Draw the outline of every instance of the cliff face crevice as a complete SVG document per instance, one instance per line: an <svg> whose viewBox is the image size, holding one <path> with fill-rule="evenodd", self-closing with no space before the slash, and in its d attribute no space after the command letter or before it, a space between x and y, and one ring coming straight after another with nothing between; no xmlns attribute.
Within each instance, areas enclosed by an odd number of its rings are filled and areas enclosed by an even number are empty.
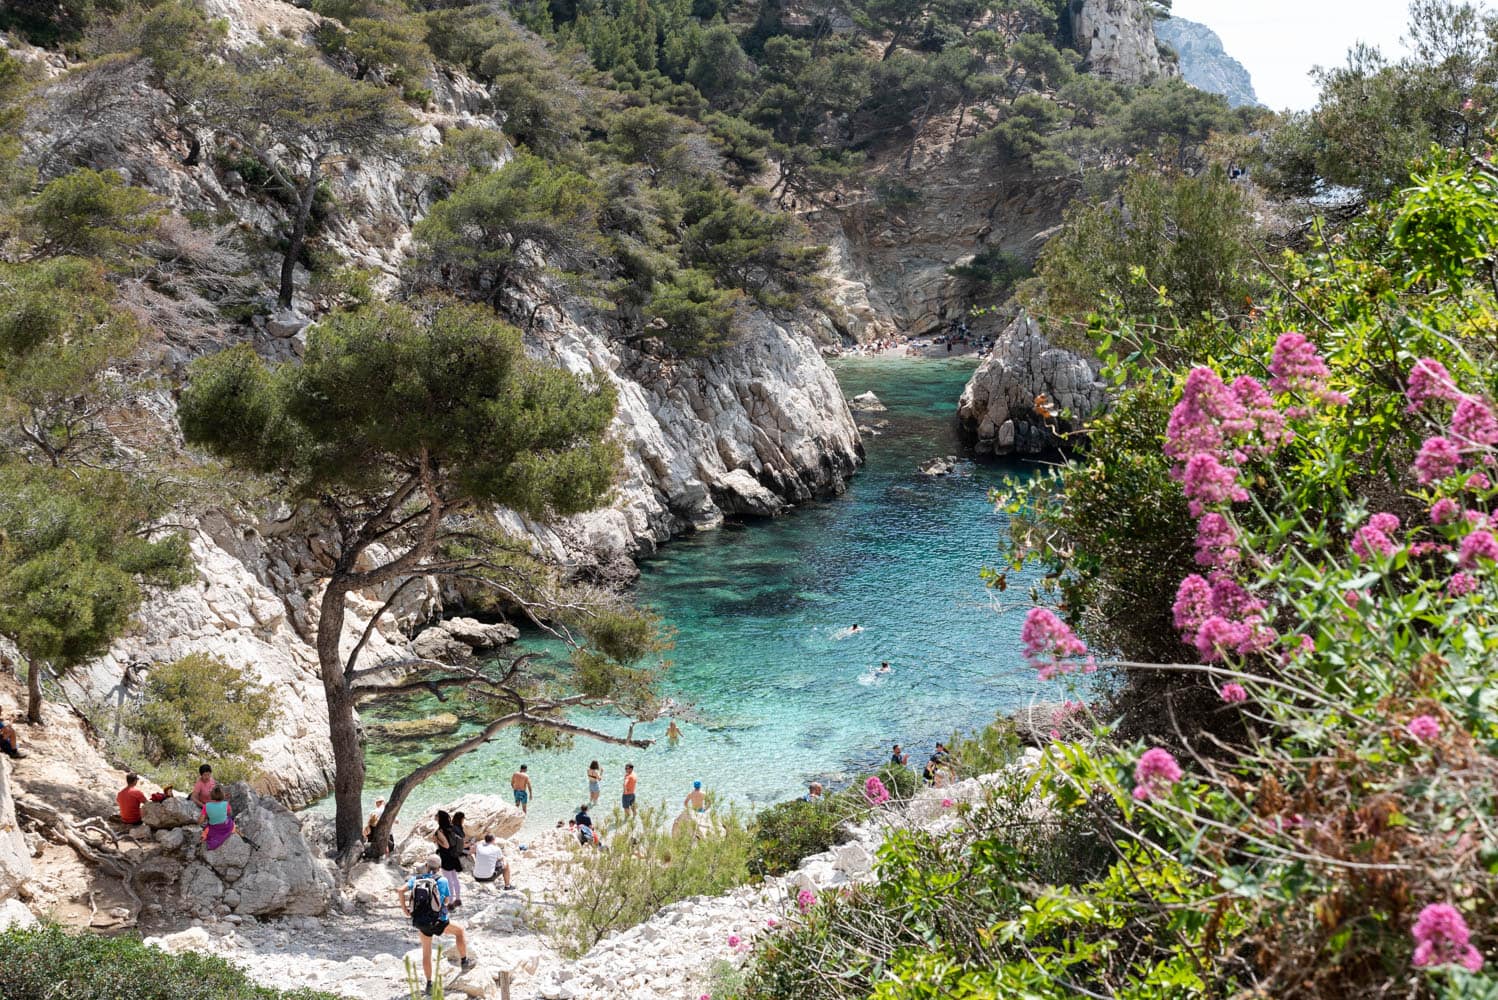
<svg viewBox="0 0 1498 1000"><path fill-rule="evenodd" d="M1038 180L1026 174L1006 175L983 151L967 141L954 145L932 143L899 178L917 192L909 204L894 207L870 196L817 209L806 216L816 237L831 246L831 296L839 307L846 337L862 343L897 334L918 336L941 332L965 317L970 306L994 304L974 301L950 269L986 249L996 248L1026 262L1033 261L1076 194L1076 184L1068 179ZM967 319L977 329L999 326L996 318Z"/></svg>

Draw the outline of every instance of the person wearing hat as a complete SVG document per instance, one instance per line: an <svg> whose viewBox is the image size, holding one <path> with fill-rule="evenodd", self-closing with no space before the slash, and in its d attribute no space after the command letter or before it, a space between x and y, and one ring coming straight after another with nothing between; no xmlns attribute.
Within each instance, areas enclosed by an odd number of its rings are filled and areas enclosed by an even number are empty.
<svg viewBox="0 0 1498 1000"><path fill-rule="evenodd" d="M699 779L692 783L692 791L688 793L684 801L684 806L698 813L706 812L707 807L705 794L702 790L702 783Z"/></svg>
<svg viewBox="0 0 1498 1000"><path fill-rule="evenodd" d="M431 854L425 859L423 869L397 888L402 909L418 930L422 946L422 964L428 997L433 993L432 940L446 933L454 937L460 961L460 975L478 964L467 956L466 938L463 928L450 922L448 900L451 894L446 878L441 873L441 860L437 854Z"/></svg>

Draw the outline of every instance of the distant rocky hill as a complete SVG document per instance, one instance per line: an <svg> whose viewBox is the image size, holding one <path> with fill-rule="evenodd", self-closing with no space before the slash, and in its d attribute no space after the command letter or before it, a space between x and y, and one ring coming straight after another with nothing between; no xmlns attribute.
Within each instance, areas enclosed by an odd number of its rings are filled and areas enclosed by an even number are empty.
<svg viewBox="0 0 1498 1000"><path fill-rule="evenodd" d="M1155 22L1155 34L1160 41L1169 45L1178 53L1181 73L1186 81L1199 89L1223 95L1233 107L1259 104L1249 71L1238 61L1226 52L1219 36L1205 25L1180 18L1172 17Z"/></svg>

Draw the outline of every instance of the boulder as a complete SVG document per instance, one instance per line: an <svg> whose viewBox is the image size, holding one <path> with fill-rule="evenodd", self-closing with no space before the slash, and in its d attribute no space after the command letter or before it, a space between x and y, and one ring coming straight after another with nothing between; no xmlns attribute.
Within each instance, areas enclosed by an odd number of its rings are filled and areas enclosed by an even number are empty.
<svg viewBox="0 0 1498 1000"><path fill-rule="evenodd" d="M204 855L205 859L215 872L222 874L232 871L236 873L243 870L250 861L253 853L250 844L237 833L232 835L215 850L205 850Z"/></svg>
<svg viewBox="0 0 1498 1000"><path fill-rule="evenodd" d="M11 760L0 756L0 901L16 895L32 872L31 855L18 825L13 797L9 789Z"/></svg>
<svg viewBox="0 0 1498 1000"><path fill-rule="evenodd" d="M918 471L920 475L930 477L943 477L951 475L960 462L958 456L950 455L931 459L919 466Z"/></svg>
<svg viewBox="0 0 1498 1000"><path fill-rule="evenodd" d="M145 938L143 943L174 955L196 952L207 953L217 950L215 941L208 931L201 927L193 927L182 931L162 936Z"/></svg>
<svg viewBox="0 0 1498 1000"><path fill-rule="evenodd" d="M495 795L472 793L463 796L441 807L451 814L461 811L465 813L464 827L469 841L475 843L491 832L498 840L507 839L520 831L525 815L508 799ZM415 823L398 847L397 853L402 866L411 867L435 850L432 839L436 830L435 809Z"/></svg>
<svg viewBox="0 0 1498 1000"><path fill-rule="evenodd" d="M775 516L789 507L778 495L763 485L744 469L735 469L716 478L713 483L712 494L719 508L726 513L757 516Z"/></svg>
<svg viewBox="0 0 1498 1000"><path fill-rule="evenodd" d="M505 623L485 623L472 618L456 617L436 622L416 635L411 642L412 651L421 657L448 662L458 662L471 656L474 652L497 648L515 640L519 635L518 629Z"/></svg>
<svg viewBox="0 0 1498 1000"><path fill-rule="evenodd" d="M188 865L183 871L180 883L180 891L185 907L210 906L221 901L224 891L224 886L222 881L210 866L200 863Z"/></svg>
<svg viewBox="0 0 1498 1000"><path fill-rule="evenodd" d="M857 412L876 412L887 411L886 407L872 390L853 397L849 402L850 409Z"/></svg>
<svg viewBox="0 0 1498 1000"><path fill-rule="evenodd" d="M312 320L294 309L282 309L276 311L266 318L265 325L266 332L269 336L280 339L287 339L295 336L308 326Z"/></svg>
<svg viewBox="0 0 1498 1000"><path fill-rule="evenodd" d="M237 832L213 851L201 850L196 837L188 838L178 846L190 861L175 881L185 908L218 912L244 918L284 914L319 915L327 911L335 883L325 863L316 858L302 834L299 819L274 799L257 795L244 782L229 786L229 799ZM163 871L161 880L170 881L171 872Z"/></svg>
<svg viewBox="0 0 1498 1000"><path fill-rule="evenodd" d="M484 623L472 618L456 617L442 621L438 626L454 638L476 650L493 649L515 641L519 636L519 630L513 626L503 623Z"/></svg>
<svg viewBox="0 0 1498 1000"><path fill-rule="evenodd" d="M411 650L416 656L445 663L457 663L472 656L472 648L443 629L435 626L425 629L411 640Z"/></svg>
<svg viewBox="0 0 1498 1000"><path fill-rule="evenodd" d="M36 926L38 921L34 914L18 899L7 899L0 903L0 932L15 928L24 929Z"/></svg>
<svg viewBox="0 0 1498 1000"><path fill-rule="evenodd" d="M160 802L147 801L141 804L141 813L143 824L152 829L159 830L198 825L200 821L200 810L189 799L175 795Z"/></svg>
<svg viewBox="0 0 1498 1000"><path fill-rule="evenodd" d="M836 869L851 877L858 877L866 874L872 870L872 859L863 845L856 841L833 848L834 862Z"/></svg>
<svg viewBox="0 0 1498 1000"><path fill-rule="evenodd" d="M960 429L979 455L1035 455L1061 451L1068 436L1081 428L1088 417L1102 408L1106 400L1106 388L1096 373L1095 363L1051 344L1034 319L1022 313L999 335L992 350L966 384L957 407Z"/></svg>

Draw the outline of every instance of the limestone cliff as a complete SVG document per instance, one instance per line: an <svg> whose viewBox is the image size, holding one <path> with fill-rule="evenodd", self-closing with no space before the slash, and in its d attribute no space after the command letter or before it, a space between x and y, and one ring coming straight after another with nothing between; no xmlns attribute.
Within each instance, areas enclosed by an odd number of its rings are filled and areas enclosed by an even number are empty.
<svg viewBox="0 0 1498 1000"><path fill-rule="evenodd" d="M610 507L545 529L508 517L546 555L580 572L618 581L634 573L632 560L682 532L716 528L727 514L775 514L789 505L841 491L862 457L857 430L830 369L796 322L750 313L741 340L708 359L667 362L650 359L611 339L599 317L554 291L545 300L564 303L537 310L515 291L530 316L527 349L572 371L603 374L618 388L620 404L613 430L625 454L624 474ZM270 790L297 804L323 793L332 770L321 690L310 645L324 554L303 525L284 522L286 512L236 510L211 513L189 527L201 582L149 600L134 632L101 659L77 671L89 700L114 708L138 691L139 670L199 650L252 670L279 695L278 736L261 742ZM239 242L274 246L289 207L253 189L234 167L235 153L205 140L200 158L185 164L180 138L161 126L170 105L139 62L115 60L77 70L59 56L34 50L19 50L48 79L23 138L44 176L79 165L112 171L160 196L176 214L231 221L202 239L214 253L233 254L251 289L273 288L274 255L244 253ZM341 159L327 180L327 211L318 236L320 253L376 272L378 287L393 292L400 283L414 225L431 206L430 181L404 156L368 155ZM294 307L239 326L224 319L212 294L192 300L189 281L170 303L141 282L129 287L154 333L138 362L176 380L192 357L247 339L267 358L294 362L305 345L306 327L326 305L311 292L310 274L298 269ZM453 70L434 69L424 85L433 98L417 115L417 151L434 149L457 127L501 131L483 85ZM318 17L279 0L207 0L208 12L227 21L230 44L252 45L263 31L306 43ZM442 595L430 587L401 606L366 654L366 665L408 655L404 632L441 613ZM133 401L169 441L175 435L171 395L162 391ZM367 594L353 619L371 614L383 595ZM347 641L352 644L364 621L350 620Z"/></svg>
<svg viewBox="0 0 1498 1000"><path fill-rule="evenodd" d="M1038 455L1065 448L1066 436L1080 427L1086 418L1104 405L1107 389L1097 376L1094 363L1050 343L1034 319L1022 313L1000 335L993 348L964 388L958 407L959 424L979 455Z"/></svg>
<svg viewBox="0 0 1498 1000"><path fill-rule="evenodd" d="M1156 21L1155 31L1158 38L1173 48L1178 56L1181 73L1186 82L1199 89L1224 96L1233 107L1259 105L1250 73L1244 66L1225 51L1221 38L1206 25L1175 17Z"/></svg>
<svg viewBox="0 0 1498 1000"><path fill-rule="evenodd" d="M31 872L31 862L30 853L18 826L13 793L10 789L11 767L9 759L0 755L0 903L17 894Z"/></svg>
<svg viewBox="0 0 1498 1000"><path fill-rule="evenodd" d="M1174 61L1161 51L1155 32L1155 19L1146 0L1073 0L1071 11L1072 36L1076 50L1084 56L1086 69L1093 74L1122 83L1137 84L1155 77L1174 77L1181 73Z"/></svg>
<svg viewBox="0 0 1498 1000"><path fill-rule="evenodd" d="M935 142L923 144L907 180L917 191L914 202L894 208L872 195L822 207L807 216L817 236L832 247L833 297L841 309L845 335L862 343L893 334L921 335L938 332L961 319L972 304L992 305L991 301L971 302L949 270L985 248L996 247L1028 262L1034 259L1076 191L1068 180L1042 181L1022 174L1011 176L993 166L971 143L951 145ZM976 327L991 325L993 320L969 320Z"/></svg>

